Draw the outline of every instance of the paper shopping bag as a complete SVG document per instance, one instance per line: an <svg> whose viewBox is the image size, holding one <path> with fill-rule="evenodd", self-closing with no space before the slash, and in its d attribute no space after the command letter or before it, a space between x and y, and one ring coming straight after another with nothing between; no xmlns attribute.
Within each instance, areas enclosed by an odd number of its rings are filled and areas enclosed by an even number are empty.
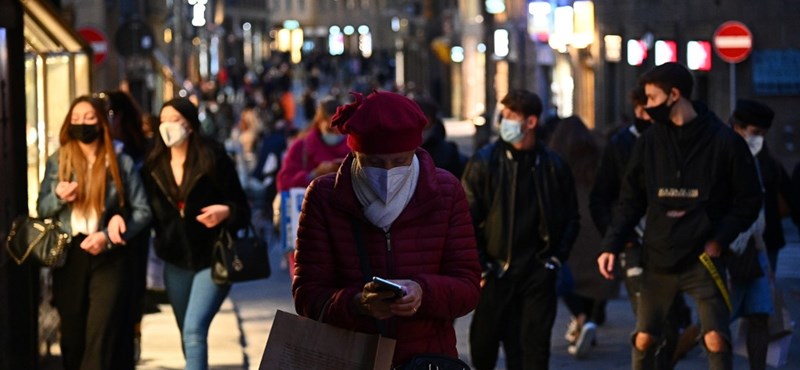
<svg viewBox="0 0 800 370"><path fill-rule="evenodd" d="M278 310L268 339L259 370L306 370L310 369L323 370L339 370L343 369L366 370L390 370L395 346L395 340L379 336L350 331Z"/></svg>

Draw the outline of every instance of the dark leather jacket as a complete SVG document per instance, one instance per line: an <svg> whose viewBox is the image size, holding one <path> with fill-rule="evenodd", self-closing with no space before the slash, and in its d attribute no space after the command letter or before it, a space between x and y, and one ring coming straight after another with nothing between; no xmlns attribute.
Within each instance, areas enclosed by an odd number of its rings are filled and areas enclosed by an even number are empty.
<svg viewBox="0 0 800 370"><path fill-rule="evenodd" d="M468 163L461 181L468 200L475 231L480 259L484 272L493 271L500 275L506 272L511 262L512 237L514 228L523 227L537 227L544 246L537 252L537 258L544 260L555 257L562 261L566 261L579 230L579 219L576 194L573 176L569 167L556 153L546 147L540 142L535 145L536 159L533 169L538 206L532 208L540 211L539 225L518 225L514 219L514 206L517 202L515 193L519 164L513 160L508 145L498 140L480 149Z"/></svg>

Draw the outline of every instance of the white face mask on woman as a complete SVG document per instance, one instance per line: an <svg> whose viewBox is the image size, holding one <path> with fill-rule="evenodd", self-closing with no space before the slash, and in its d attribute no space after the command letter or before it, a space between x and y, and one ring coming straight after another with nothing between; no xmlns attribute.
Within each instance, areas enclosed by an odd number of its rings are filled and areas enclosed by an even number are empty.
<svg viewBox="0 0 800 370"><path fill-rule="evenodd" d="M374 193L384 204L389 203L399 190L405 183L410 176L411 172L411 166L401 166L388 169L373 167L361 167L367 181L367 183Z"/></svg>
<svg viewBox="0 0 800 370"><path fill-rule="evenodd" d="M169 147L180 144L187 138L189 133L187 129L179 122L162 122L159 126L159 132L164 143Z"/></svg>

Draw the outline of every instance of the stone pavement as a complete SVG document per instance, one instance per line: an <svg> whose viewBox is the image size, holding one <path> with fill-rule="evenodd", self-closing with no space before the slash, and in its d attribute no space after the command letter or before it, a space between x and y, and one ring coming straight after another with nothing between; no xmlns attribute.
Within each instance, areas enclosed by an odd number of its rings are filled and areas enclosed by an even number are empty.
<svg viewBox="0 0 800 370"><path fill-rule="evenodd" d="M233 288L221 311L213 321L209 336L209 359L212 369L220 370L237 369L257 369L265 346L276 310L294 312L290 288L290 280L277 250L272 247L271 254L273 275L270 279L237 284ZM562 338L569 319L566 307L560 305L552 337L551 369L572 369L615 370L630 369L630 350L628 338L635 321L626 297L622 296L609 302L607 309L607 323L598 330L598 343L586 360L577 360L567 353L567 342ZM183 362L177 328L168 305L160 305L161 312L146 315L143 324L143 344L142 361L137 368L148 370L166 370L181 369ZM787 236L790 242L781 254L778 270L779 284L783 289L787 305L796 321L800 316L800 241L795 230L792 226ZM467 340L471 315L456 320L459 353L464 360L470 361ZM695 347L678 365L677 369L706 369L706 361L701 350ZM788 364L784 369L800 369L800 340L795 338L792 342ZM736 356L734 370L744 370L748 367L745 359ZM501 358L497 369L505 369Z"/></svg>

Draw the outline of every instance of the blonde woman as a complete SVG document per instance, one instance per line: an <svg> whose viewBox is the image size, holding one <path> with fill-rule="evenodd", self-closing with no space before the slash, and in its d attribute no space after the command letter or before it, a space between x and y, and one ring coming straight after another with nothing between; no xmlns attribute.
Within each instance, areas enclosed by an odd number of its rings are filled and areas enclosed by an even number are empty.
<svg viewBox="0 0 800 370"><path fill-rule="evenodd" d="M115 154L109 126L102 103L84 95L72 103L59 135L60 147L47 161L45 176L41 186L37 208L40 217L56 217L73 237L64 267L53 270L54 301L61 319L61 348L65 370L82 370L132 368L133 364L122 365L114 361L112 348L120 339L116 334L128 304L123 287L127 285L130 249L125 244L149 223L151 213L144 190L131 158L123 154Z"/></svg>

